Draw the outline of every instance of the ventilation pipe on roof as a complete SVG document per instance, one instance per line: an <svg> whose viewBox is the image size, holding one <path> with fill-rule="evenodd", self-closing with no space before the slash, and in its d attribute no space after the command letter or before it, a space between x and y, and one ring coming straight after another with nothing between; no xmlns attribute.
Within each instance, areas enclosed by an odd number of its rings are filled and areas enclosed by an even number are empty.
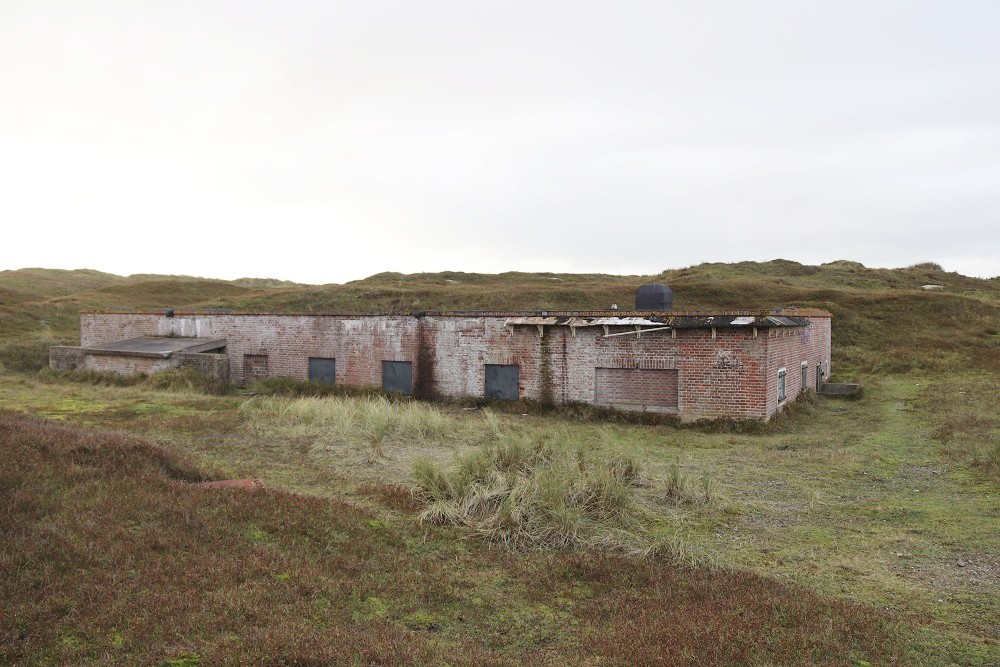
<svg viewBox="0 0 1000 667"><path fill-rule="evenodd" d="M647 284L639 287L636 293L635 308L638 311L668 311L672 310L673 300L673 294L670 288L662 284Z"/></svg>

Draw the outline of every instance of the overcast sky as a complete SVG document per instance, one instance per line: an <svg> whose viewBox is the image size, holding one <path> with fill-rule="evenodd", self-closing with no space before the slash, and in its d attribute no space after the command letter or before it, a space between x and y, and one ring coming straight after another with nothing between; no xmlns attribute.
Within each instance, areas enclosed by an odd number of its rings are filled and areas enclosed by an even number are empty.
<svg viewBox="0 0 1000 667"><path fill-rule="evenodd" d="M706 261L793 259L807 264L848 258L874 266L900 266L928 260L970 275L1000 275L1000 2L955 0L556 2L397 1L209 2L0 0L0 269L33 266L202 275L274 277L316 283L341 282L383 271L546 271L652 273Z"/></svg>

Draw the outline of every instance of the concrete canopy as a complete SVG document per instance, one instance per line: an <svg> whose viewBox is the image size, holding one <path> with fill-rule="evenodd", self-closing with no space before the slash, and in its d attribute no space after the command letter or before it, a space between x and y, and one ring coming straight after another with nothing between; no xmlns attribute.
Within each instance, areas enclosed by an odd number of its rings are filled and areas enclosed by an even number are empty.
<svg viewBox="0 0 1000 667"><path fill-rule="evenodd" d="M86 354L168 358L174 353L178 352L197 353L220 349L226 346L226 339L193 338L189 337L154 337L137 337L103 344L82 349Z"/></svg>

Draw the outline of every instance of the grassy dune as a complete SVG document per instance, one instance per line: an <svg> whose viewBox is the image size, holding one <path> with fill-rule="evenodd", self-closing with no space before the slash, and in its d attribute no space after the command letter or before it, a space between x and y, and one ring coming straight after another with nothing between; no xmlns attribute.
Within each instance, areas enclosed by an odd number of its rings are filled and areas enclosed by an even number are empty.
<svg viewBox="0 0 1000 667"><path fill-rule="evenodd" d="M1000 492L1000 281L966 278L929 265L899 270L870 269L848 261L813 267L777 260L769 263L707 264L653 276L538 274L381 274L343 285L310 286L255 279L233 281L34 270L0 273L0 408L0 444L0 664L334 664L991 665L1000 663ZM49 343L76 341L80 308L189 306L273 310L387 310L599 307L630 304L637 283L668 282L683 310L800 304L834 312L834 371L866 383L862 400L805 400L771 424L716 428L632 423L585 409L544 410L529 404L499 404L485 411L472 404L393 401L365 392L327 394L289 382L261 386L287 395L216 394L190 377L170 374L128 381L98 375L41 373ZM260 476L268 492L199 489L190 481Z"/></svg>

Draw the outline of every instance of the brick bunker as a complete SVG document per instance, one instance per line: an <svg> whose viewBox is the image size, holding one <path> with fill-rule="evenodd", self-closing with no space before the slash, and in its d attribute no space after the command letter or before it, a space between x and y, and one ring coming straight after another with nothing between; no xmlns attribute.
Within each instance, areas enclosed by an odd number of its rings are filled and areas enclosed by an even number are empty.
<svg viewBox="0 0 1000 667"><path fill-rule="evenodd" d="M829 375L831 358L831 314L813 309L788 308L766 311L681 312L666 310L607 311L423 312L410 314L288 313L164 310L81 312L81 347L52 347L49 364L55 369L94 369L128 374L189 366L242 385L258 378L280 376L339 385L374 386L427 398L481 396L499 399L526 398L556 404L583 402L622 409L675 413L685 420L722 417L766 419Z"/></svg>

